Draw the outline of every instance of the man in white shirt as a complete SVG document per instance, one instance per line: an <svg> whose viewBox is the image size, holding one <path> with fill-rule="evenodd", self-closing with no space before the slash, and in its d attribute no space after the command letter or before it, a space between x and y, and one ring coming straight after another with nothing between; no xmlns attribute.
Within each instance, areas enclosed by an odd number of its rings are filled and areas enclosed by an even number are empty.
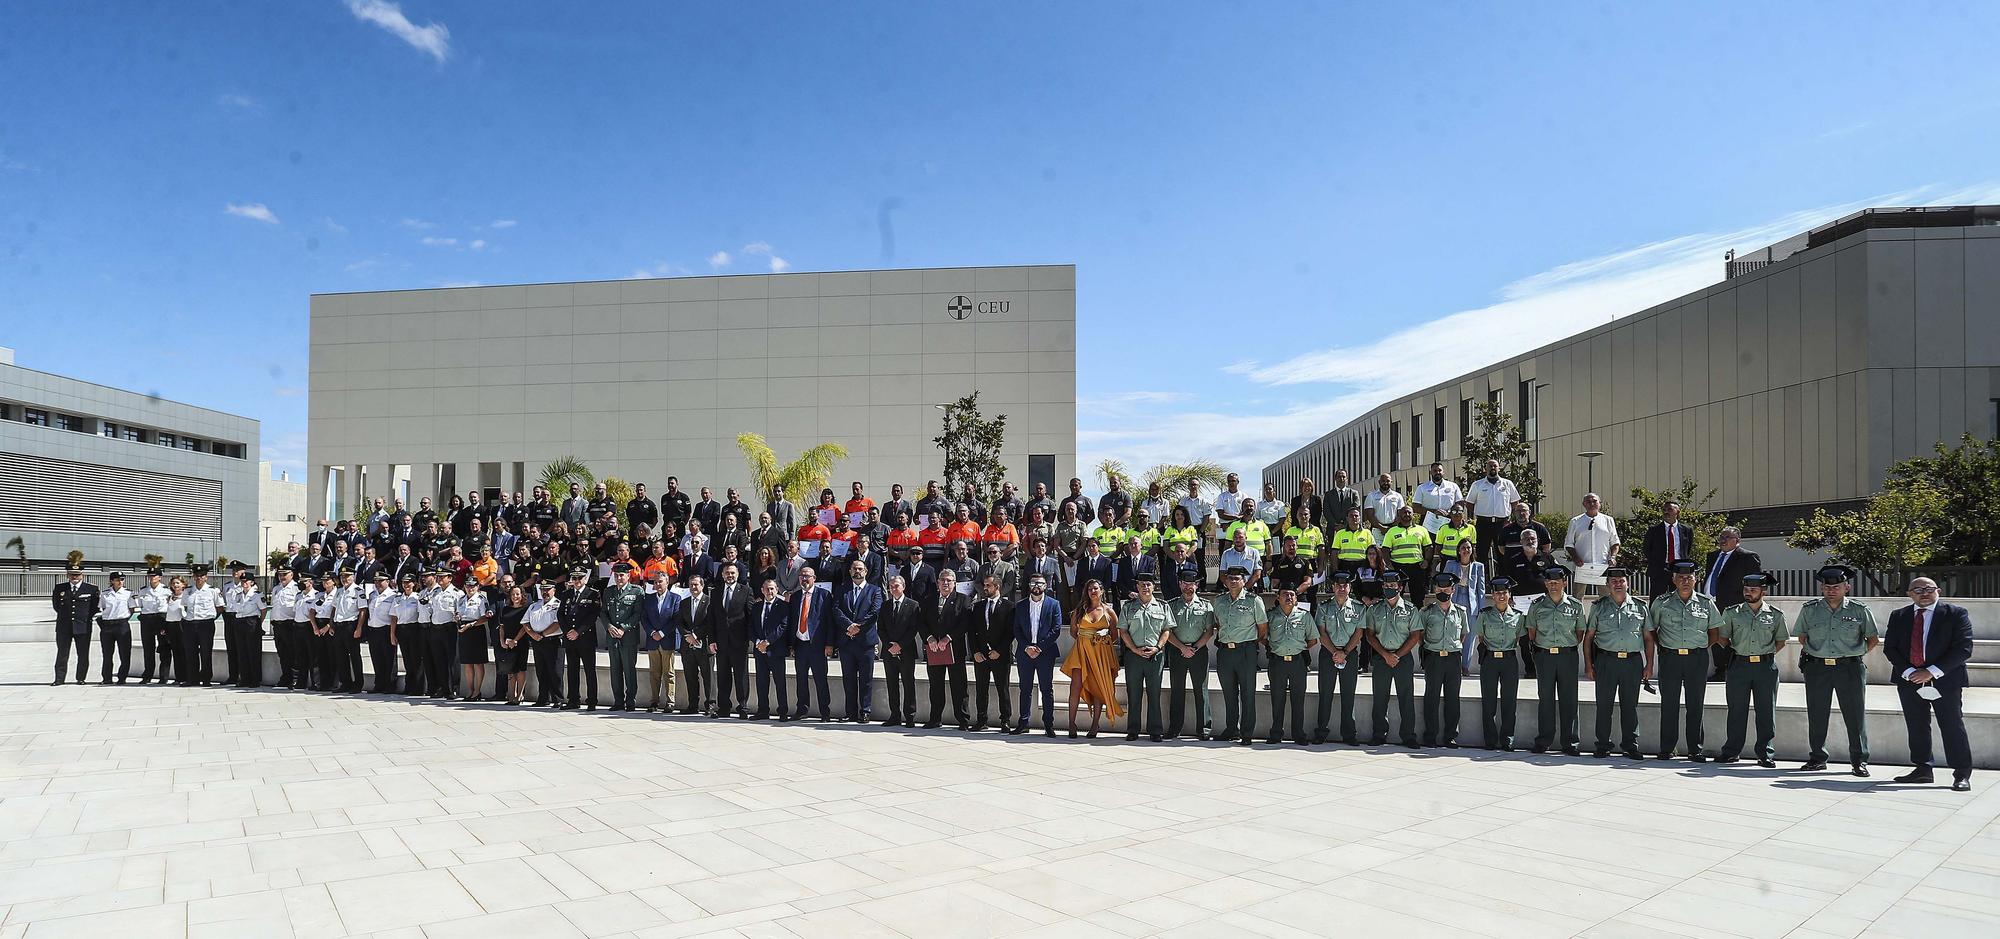
<svg viewBox="0 0 2000 939"><path fill-rule="evenodd" d="M231 672L238 687L260 687L263 672L262 661L263 617L266 608L265 599L249 570L245 569L238 572L238 584L234 605L236 636L229 650L232 662Z"/></svg>
<svg viewBox="0 0 2000 939"><path fill-rule="evenodd" d="M1250 497L1240 491L1240 475L1232 472L1227 475L1225 488L1215 499L1215 510L1218 521L1218 531L1243 517L1240 512L1240 507L1244 501Z"/></svg>
<svg viewBox="0 0 2000 939"><path fill-rule="evenodd" d="M124 576L120 571L109 574L109 587L99 592L96 614L101 652L101 673L100 684L110 684L112 680L112 657L115 650L118 658L116 683L126 683L131 651L131 617L134 611L134 600L132 592L124 588Z"/></svg>
<svg viewBox="0 0 2000 939"><path fill-rule="evenodd" d="M1567 554L1574 565L1609 565L1616 556L1620 544L1615 522L1610 515L1601 512L1601 499L1596 493L1588 493L1583 500L1584 512L1571 520L1564 543Z"/></svg>
<svg viewBox="0 0 2000 939"><path fill-rule="evenodd" d="M274 584L271 596L270 619L274 647L278 657L280 675L276 688L295 688L295 673L298 663L295 653L297 627L296 618L300 591L288 568L280 566L273 570Z"/></svg>
<svg viewBox="0 0 2000 939"><path fill-rule="evenodd" d="M134 592L133 607L139 619L142 656L142 674L138 684L145 685L155 679L155 667L163 684L174 660L175 646L165 636L166 604L172 593L161 583L162 571L156 567L146 571L147 584Z"/></svg>
<svg viewBox="0 0 2000 939"><path fill-rule="evenodd" d="M1262 487L1262 498L1257 502L1255 511L1256 517L1270 527L1275 535L1283 531L1289 510L1289 503L1277 497L1275 483L1267 482Z"/></svg>
<svg viewBox="0 0 2000 939"><path fill-rule="evenodd" d="M386 571L376 571L373 590L366 598L367 611L365 625L366 640L373 668L373 680L369 693L380 694L394 694L397 687L396 655L391 625L395 618L398 596Z"/></svg>
<svg viewBox="0 0 2000 939"><path fill-rule="evenodd" d="M1175 502L1165 493L1162 485L1157 482L1149 483L1147 497L1141 504L1141 508L1146 512L1153 528L1171 520L1171 508Z"/></svg>
<svg viewBox="0 0 2000 939"><path fill-rule="evenodd" d="M1415 504L1423 513L1422 525L1433 535L1449 520L1449 514L1454 507L1465 501L1462 491L1456 482L1447 478L1442 463L1434 462L1429 466L1430 476L1429 480L1417 486L1414 493Z"/></svg>
<svg viewBox="0 0 2000 939"><path fill-rule="evenodd" d="M1482 561L1486 561L1497 549L1500 528L1507 523L1514 503L1520 501L1519 491L1513 482L1501 476L1499 462L1489 458L1485 463L1484 475L1473 481L1467 494L1476 528L1475 549Z"/></svg>
<svg viewBox="0 0 2000 939"><path fill-rule="evenodd" d="M1363 502L1363 513L1366 520L1376 530L1377 542L1381 540L1382 533L1395 524L1397 513L1406 506L1406 501L1400 492L1395 489L1391 476L1385 472L1378 477L1377 488L1366 495Z"/></svg>
<svg viewBox="0 0 2000 939"><path fill-rule="evenodd" d="M1208 521L1215 510L1211 504L1201 497L1201 482L1194 480L1189 480L1187 494L1178 501L1178 506L1186 510L1190 522L1197 530L1199 537L1195 547L1194 559L1200 563L1205 556L1209 532ZM1172 519L1170 514L1165 520L1171 527Z"/></svg>
<svg viewBox="0 0 2000 939"><path fill-rule="evenodd" d="M430 697L450 700L455 696L450 685L457 670L452 667L456 659L458 623L462 620L460 608L466 594L458 588L447 572L439 571L440 584L431 597L431 621L425 631L426 649L424 656L428 671L426 683Z"/></svg>
<svg viewBox="0 0 2000 939"><path fill-rule="evenodd" d="M540 597L530 605L524 617L532 638L536 672L537 694L534 706L559 706L562 702L562 661L560 611L560 601L556 595L556 584L551 580L543 580L538 586ZM698 583L697 577L691 580L691 588Z"/></svg>
<svg viewBox="0 0 2000 939"><path fill-rule="evenodd" d="M1245 584L1257 583L1261 575L1261 552L1248 545L1246 534L1242 529L1238 529L1233 536L1231 546L1223 551L1220 561L1220 570L1227 571L1233 568L1240 568L1246 572Z"/></svg>

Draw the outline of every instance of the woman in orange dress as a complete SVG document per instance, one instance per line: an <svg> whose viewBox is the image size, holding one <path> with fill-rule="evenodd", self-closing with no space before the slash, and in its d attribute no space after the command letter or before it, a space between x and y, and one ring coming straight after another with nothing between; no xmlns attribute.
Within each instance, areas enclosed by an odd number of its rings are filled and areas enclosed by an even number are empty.
<svg viewBox="0 0 2000 939"><path fill-rule="evenodd" d="M1076 738L1076 713L1080 698L1090 706L1092 721L1088 736L1096 738L1100 721L1107 711L1114 722L1123 713L1116 700L1114 682L1118 667L1116 647L1116 614L1105 601L1103 584L1092 578L1084 584L1082 602L1072 622L1072 647L1061 668L1070 681L1069 716L1069 737Z"/></svg>

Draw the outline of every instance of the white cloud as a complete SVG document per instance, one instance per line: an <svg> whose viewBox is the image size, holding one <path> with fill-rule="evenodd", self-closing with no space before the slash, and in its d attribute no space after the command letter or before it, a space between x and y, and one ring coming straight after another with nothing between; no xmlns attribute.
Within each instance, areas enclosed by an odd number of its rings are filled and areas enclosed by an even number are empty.
<svg viewBox="0 0 2000 939"><path fill-rule="evenodd" d="M300 387L290 386L280 386L273 389L273 393L277 396L286 398L299 396L305 393L306 389Z"/></svg>
<svg viewBox="0 0 2000 939"><path fill-rule="evenodd" d="M254 98L248 95L239 93L225 93L217 96L217 104L224 108L255 112L261 111L261 104Z"/></svg>
<svg viewBox="0 0 2000 939"><path fill-rule="evenodd" d="M707 258L707 262L711 269L720 270L729 266L732 261L731 255L726 251L716 251Z"/></svg>
<svg viewBox="0 0 2000 939"><path fill-rule="evenodd" d="M666 261L662 261L650 267L643 266L636 268L633 272L622 279L649 279L674 276L689 276L692 272L686 268Z"/></svg>
<svg viewBox="0 0 2000 939"><path fill-rule="evenodd" d="M458 244L458 239L454 237L426 236L420 239L420 243L427 246L442 247L454 246Z"/></svg>
<svg viewBox="0 0 2000 939"><path fill-rule="evenodd" d="M350 263L344 266L343 271L350 273L357 273L378 266L381 262L376 259L362 259Z"/></svg>
<svg viewBox="0 0 2000 939"><path fill-rule="evenodd" d="M259 460L272 463L273 472L288 471L294 481L303 481L307 455L307 434L303 432L290 432L276 435L266 434L260 439Z"/></svg>
<svg viewBox="0 0 2000 939"><path fill-rule="evenodd" d="M322 220L325 227L333 233L344 235L349 231L346 227L330 217Z"/></svg>
<svg viewBox="0 0 2000 939"><path fill-rule="evenodd" d="M438 228L437 223L415 218L405 217L398 222L402 227L414 230L428 230Z"/></svg>
<svg viewBox="0 0 2000 939"><path fill-rule="evenodd" d="M482 239L475 239L469 243L469 246L472 250L477 251L483 250L486 246L486 241Z"/></svg>
<svg viewBox="0 0 2000 939"><path fill-rule="evenodd" d="M773 255L769 260L769 268L772 273L780 273L789 268L790 264L784 258Z"/></svg>
<svg viewBox="0 0 2000 939"><path fill-rule="evenodd" d="M762 254L767 255L771 253L772 249L769 243L760 241L744 245L742 251L747 254Z"/></svg>
<svg viewBox="0 0 2000 939"><path fill-rule="evenodd" d="M772 247L768 242L756 241L743 246L742 253L746 255L760 255L767 258L768 269L773 273L780 273L788 269L791 265L787 260L775 254Z"/></svg>
<svg viewBox="0 0 2000 939"><path fill-rule="evenodd" d="M517 226L518 222L514 219L499 219L490 223L488 227L495 229L509 229Z"/></svg>
<svg viewBox="0 0 2000 939"><path fill-rule="evenodd" d="M261 203L228 203L225 207L225 212L230 215L254 220L270 224L279 224L279 220L269 208Z"/></svg>
<svg viewBox="0 0 2000 939"><path fill-rule="evenodd" d="M346 6L356 18L380 27L413 47L432 56L442 64L449 56L449 31L443 24L433 22L420 27L411 22L396 3L385 0L346 0Z"/></svg>

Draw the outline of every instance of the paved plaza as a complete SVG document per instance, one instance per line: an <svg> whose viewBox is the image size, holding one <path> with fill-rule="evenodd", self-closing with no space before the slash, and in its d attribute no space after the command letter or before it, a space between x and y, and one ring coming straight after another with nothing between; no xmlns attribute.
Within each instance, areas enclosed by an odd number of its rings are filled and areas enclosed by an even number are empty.
<svg viewBox="0 0 2000 939"><path fill-rule="evenodd" d="M1350 934L1525 936L1973 936L2000 930L2000 792L1981 774L1971 795L1826 774L1487 753L1142 743L908 731L846 724L779 724L452 704L264 690L46 686L47 648L17 643L0 648L0 939L64 937L592 937L1297 936Z"/></svg>

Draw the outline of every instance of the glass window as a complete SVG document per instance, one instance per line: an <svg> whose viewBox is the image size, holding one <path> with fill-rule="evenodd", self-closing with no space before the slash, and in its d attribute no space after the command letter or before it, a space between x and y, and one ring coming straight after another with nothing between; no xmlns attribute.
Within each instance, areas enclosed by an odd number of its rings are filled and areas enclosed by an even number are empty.
<svg viewBox="0 0 2000 939"><path fill-rule="evenodd" d="M1401 423L1392 421L1390 425L1389 441L1390 461L1390 469L1393 471L1401 468Z"/></svg>
<svg viewBox="0 0 2000 939"><path fill-rule="evenodd" d="M189 437L180 437L180 449L188 451L195 451L199 449L200 442L197 438Z"/></svg>
<svg viewBox="0 0 2000 939"><path fill-rule="evenodd" d="M128 425L123 426L123 436L125 440L133 442L144 442L144 432L139 428Z"/></svg>
<svg viewBox="0 0 2000 939"><path fill-rule="evenodd" d="M158 441L159 445L171 448L178 446L175 434L161 432L158 436Z"/></svg>
<svg viewBox="0 0 2000 939"><path fill-rule="evenodd" d="M1435 459L1441 461L1449 458L1446 449L1446 411L1443 407L1434 408L1433 421L1434 427Z"/></svg>
<svg viewBox="0 0 2000 939"><path fill-rule="evenodd" d="M31 425L44 426L49 426L49 416L46 410L29 408L24 410L24 422Z"/></svg>
<svg viewBox="0 0 2000 939"><path fill-rule="evenodd" d="M1422 466L1425 462L1422 417L1421 413L1412 414L1411 425L1411 466Z"/></svg>
<svg viewBox="0 0 2000 939"><path fill-rule="evenodd" d="M80 423L79 419L73 416L58 413L55 417L55 427L60 430L69 431L75 431L80 429Z"/></svg>
<svg viewBox="0 0 2000 939"><path fill-rule="evenodd" d="M100 423L100 434L105 437L116 439L118 436L118 427L114 422L105 421Z"/></svg>

